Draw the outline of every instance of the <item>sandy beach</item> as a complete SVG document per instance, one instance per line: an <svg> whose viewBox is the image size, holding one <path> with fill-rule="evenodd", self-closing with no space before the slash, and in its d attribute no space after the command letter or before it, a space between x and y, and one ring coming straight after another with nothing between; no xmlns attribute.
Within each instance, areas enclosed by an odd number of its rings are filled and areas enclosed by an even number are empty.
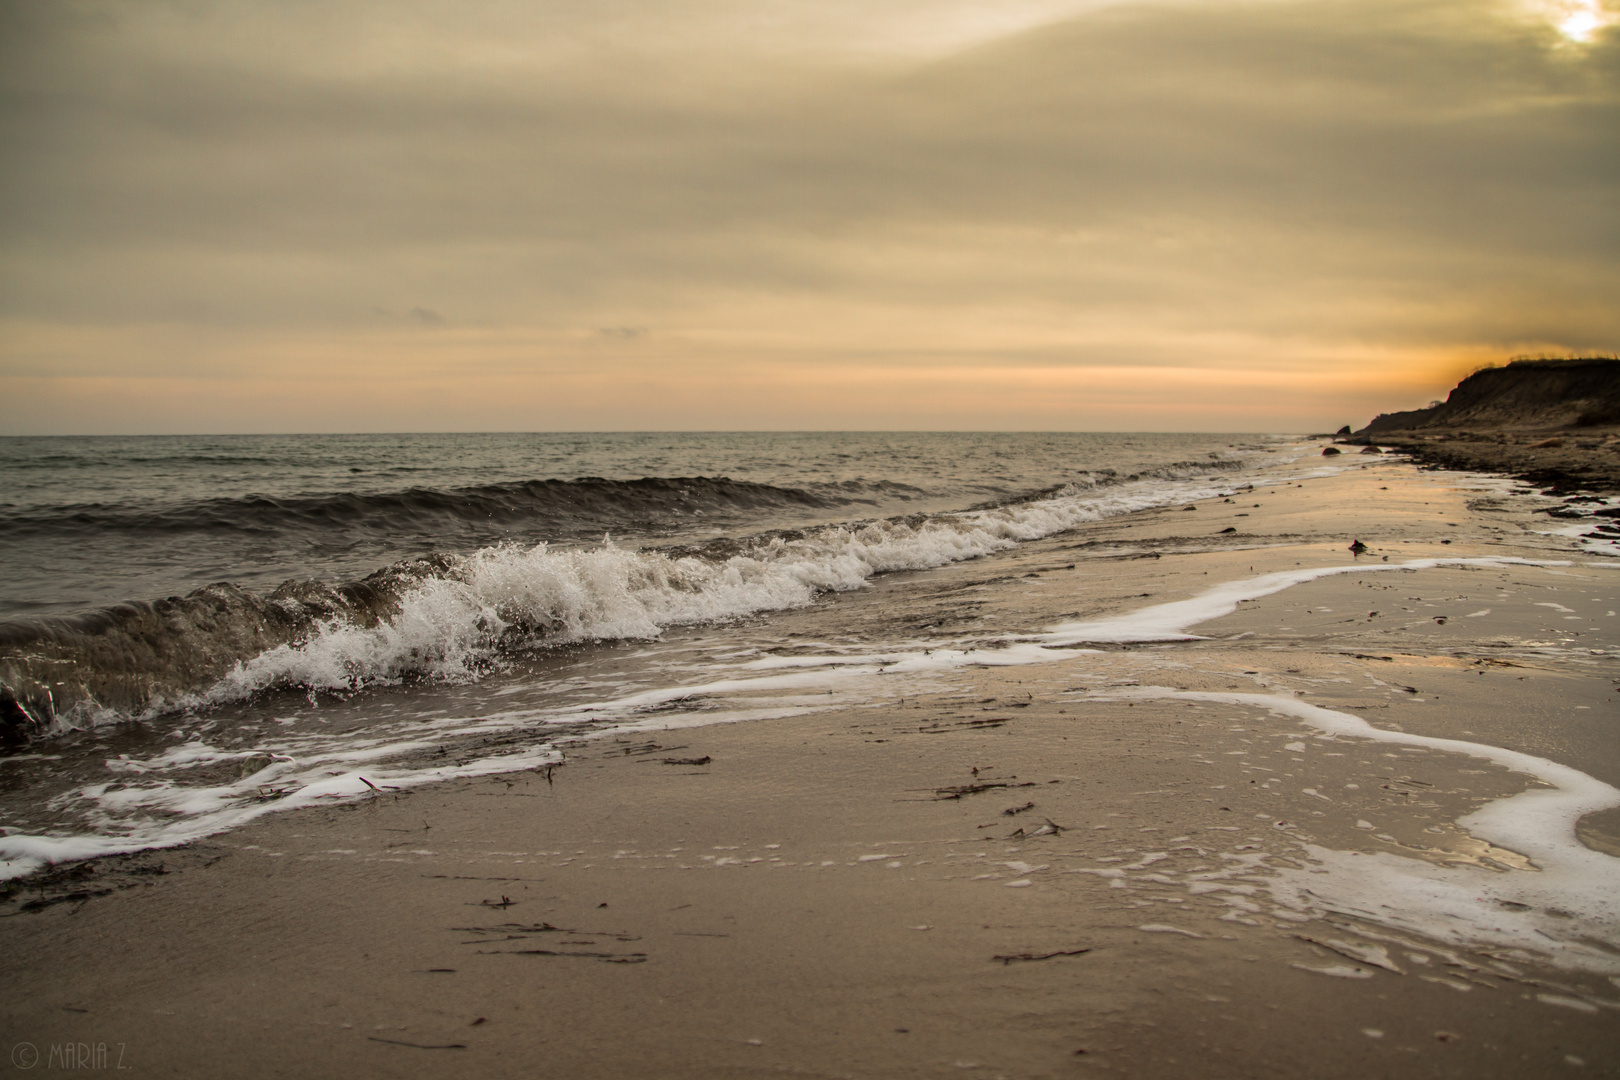
<svg viewBox="0 0 1620 1080"><path fill-rule="evenodd" d="M141 1078L547 1080L1532 1080L1620 1076L1620 270L1617 254L1620 0L1513 3L670 0L666 2L77 0L0 4L6 172L0 226L0 932L0 1080L75 1071Z"/></svg>
<svg viewBox="0 0 1620 1080"><path fill-rule="evenodd" d="M285 812L184 847L69 865L17 882L0 912L7 1041L36 1049L39 1070L84 1062L137 1076L964 1077L1528 1077L1620 1075L1620 882L1619 561L1583 550L1543 497L1504 479L1420 469L1395 456L1358 459L1345 471L1112 519L922 575L895 575L745 627L786 673L901 604L929 649L850 666L868 703L842 706L838 681L794 687L791 715L729 723L705 722L786 690L737 682L697 689L635 728L558 740L564 764ZM737 625L666 633L660 650L722 649ZM1139 627L1141 640L1095 641L1109 621Z"/></svg>

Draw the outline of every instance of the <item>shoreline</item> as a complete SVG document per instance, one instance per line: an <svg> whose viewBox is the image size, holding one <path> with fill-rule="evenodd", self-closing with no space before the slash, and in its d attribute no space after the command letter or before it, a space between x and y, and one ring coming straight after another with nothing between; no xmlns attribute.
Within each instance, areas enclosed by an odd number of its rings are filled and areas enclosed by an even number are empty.
<svg viewBox="0 0 1620 1080"><path fill-rule="evenodd" d="M781 641L825 642L903 604L1018 635L1133 615L1260 575L1357 565L1345 545L1363 539L1381 570L1343 572L1240 601L1178 641L1115 642L1047 661L848 676L892 689L786 718L681 727L678 718L562 744L564 767L432 785L277 815L187 846L66 866L21 882L0 925L13 973L3 992L10 1030L35 1043L123 1043L136 1070L282 1075L335 1066L366 1076L418 1072L549 1076L968 1075L1509 1076L1620 1065L1619 986L1600 970L1562 970L1496 943L1466 948L1377 914L1283 903L1289 861L1308 885L1313 849L1504 887L1545 877L1471 816L1529 788L1521 773L1438 749L1308 733L1265 703L1292 700L1394 731L1503 748L1620 784L1620 753L1597 722L1615 692L1618 619L1573 604L1580 588L1616 594L1615 571L1531 528L1544 521L1475 482L1377 458L1332 477L1255 488L1252 504L1218 500L1114 518L967 563L875 580L871 588L768 620ZM1581 819L1581 851L1620 853L1620 816L1608 811ZM1389 562L1510 556L1564 562L1390 569ZM724 643L744 630L716 626L687 634Z"/></svg>
<svg viewBox="0 0 1620 1080"><path fill-rule="evenodd" d="M1339 442L1350 445L1384 447L1406 454L1428 467L1454 471L1492 473L1546 489L1548 494L1571 495L1583 492L1620 493L1620 432L1607 428L1582 431L1512 432L1481 433L1467 430L1441 430L1430 433L1388 432L1338 437ZM1556 446L1539 445L1551 441L1560 443Z"/></svg>

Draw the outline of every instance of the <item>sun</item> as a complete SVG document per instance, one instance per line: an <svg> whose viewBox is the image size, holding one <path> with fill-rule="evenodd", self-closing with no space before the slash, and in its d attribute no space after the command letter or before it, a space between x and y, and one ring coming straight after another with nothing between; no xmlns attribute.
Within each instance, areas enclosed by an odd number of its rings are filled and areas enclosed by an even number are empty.
<svg viewBox="0 0 1620 1080"><path fill-rule="evenodd" d="M1547 15L1562 35L1570 41L1583 43L1589 41L1598 31L1616 20L1615 16L1605 10L1600 0L1554 0L1547 6Z"/></svg>

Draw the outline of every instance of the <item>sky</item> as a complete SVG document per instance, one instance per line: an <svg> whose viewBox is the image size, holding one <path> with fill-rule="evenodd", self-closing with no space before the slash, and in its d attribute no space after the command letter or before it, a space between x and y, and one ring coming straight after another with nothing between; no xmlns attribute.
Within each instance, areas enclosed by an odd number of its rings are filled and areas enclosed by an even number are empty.
<svg viewBox="0 0 1620 1080"><path fill-rule="evenodd" d="M0 0L0 434L604 430L1003 430L1322 431L1442 397L1468 371L1516 356L1620 351L1620 0L885 0L881 8L845 0Z"/></svg>

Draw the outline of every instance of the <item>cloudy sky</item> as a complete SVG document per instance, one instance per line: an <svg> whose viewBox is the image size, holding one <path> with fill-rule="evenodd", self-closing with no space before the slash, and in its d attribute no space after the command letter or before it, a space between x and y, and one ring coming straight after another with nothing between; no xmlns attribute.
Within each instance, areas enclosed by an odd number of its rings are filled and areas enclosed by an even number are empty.
<svg viewBox="0 0 1620 1080"><path fill-rule="evenodd" d="M1440 397L1466 371L1515 354L1620 350L1620 8L1597 0L885 0L703 0L0 0L0 433L680 429L1318 430Z"/></svg>

